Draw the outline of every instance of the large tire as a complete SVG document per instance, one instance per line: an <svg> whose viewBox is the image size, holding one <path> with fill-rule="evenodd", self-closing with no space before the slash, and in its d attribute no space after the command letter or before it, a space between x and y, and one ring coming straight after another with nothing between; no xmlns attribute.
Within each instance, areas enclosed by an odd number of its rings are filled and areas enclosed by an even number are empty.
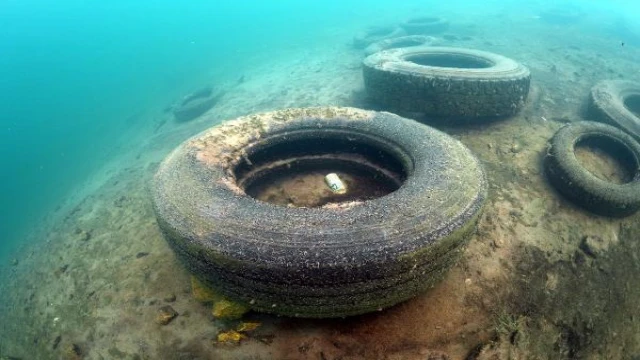
<svg viewBox="0 0 640 360"><path fill-rule="evenodd" d="M370 97L384 107L397 111L420 112L429 115L451 118L467 118L502 117L516 114L523 106L529 91L530 73L526 67L504 56L482 51L460 48L438 47L412 47L382 51L368 56L364 61L363 72L366 89Z"/></svg>
<svg viewBox="0 0 640 360"><path fill-rule="evenodd" d="M408 34L413 35L426 35L439 33L445 31L449 26L448 20L442 18L436 17L418 17L416 18L412 18L406 21L400 25Z"/></svg>
<svg viewBox="0 0 640 360"><path fill-rule="evenodd" d="M620 80L606 80L598 83L591 89L589 103L589 115L595 119L615 126L620 128L640 141L640 83Z"/></svg>
<svg viewBox="0 0 640 360"><path fill-rule="evenodd" d="M161 164L155 176L152 191L157 220L170 245L190 270L203 281L226 296L255 310L290 316L319 318L355 315L385 308L412 297L436 283L459 256L466 241L474 229L486 196L486 180L479 162L462 143L439 131L393 114L367 111L351 108L323 108L289 109L243 117L205 131L181 144ZM340 156L344 150L385 166L392 163L395 170L404 174L402 184L396 191L377 199L310 208L281 206L255 200L239 186L242 177L267 164L276 163L289 156Z"/></svg>
<svg viewBox="0 0 640 360"><path fill-rule="evenodd" d="M559 192L575 203L592 212L603 216L618 217L629 215L640 209L640 145L631 137L620 130L605 124L585 121L568 124L559 129L550 141L549 149L544 161L545 171L550 182ZM585 142L593 144L606 151L611 156L616 158L630 173L632 178L628 183L618 184L606 181L597 177L581 165L574 153L576 145Z"/></svg>
<svg viewBox="0 0 640 360"><path fill-rule="evenodd" d="M410 35L408 36L404 36L378 41L368 46L365 50L365 55L370 55L377 52L390 49L409 47L416 46L431 46L435 45L438 41L437 39L431 36L417 35Z"/></svg>
<svg viewBox="0 0 640 360"><path fill-rule="evenodd" d="M371 27L357 34L354 38L353 43L354 47L359 48L365 48L371 44L378 41L384 40L407 35L405 31L401 28L396 26L377 26L375 27Z"/></svg>

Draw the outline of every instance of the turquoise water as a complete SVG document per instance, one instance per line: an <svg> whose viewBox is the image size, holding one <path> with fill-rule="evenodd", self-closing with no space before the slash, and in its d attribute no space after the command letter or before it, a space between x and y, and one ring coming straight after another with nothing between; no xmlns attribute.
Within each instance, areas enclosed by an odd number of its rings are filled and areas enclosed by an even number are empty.
<svg viewBox="0 0 640 360"><path fill-rule="evenodd" d="M99 2L5 1L1 6L0 20L4 26L0 36L0 92L4 109L0 115L2 156L2 185L0 191L2 241L0 254L6 257L42 219L68 197L70 193L109 158L117 153L139 112L164 107L180 95L201 85L204 78L221 81L228 77L239 77L255 58L277 56L281 45L310 37L327 25L336 26L353 16L342 5L320 3L305 5L283 2L277 5L265 2L221 2L199 1L186 4L175 2ZM319 14L321 21L314 20Z"/></svg>
<svg viewBox="0 0 640 360"><path fill-rule="evenodd" d="M437 1L320 1L153 1L62 1L6 0L0 4L0 140L0 262L8 264L19 255L19 249L43 243L48 227L88 194L79 194L102 168L109 163L137 150L136 144L151 136L166 107L205 84L235 84L264 63L287 61L308 49L331 47L344 48L346 52L361 51L351 48L352 37L367 26L394 23L415 15L444 14L452 24L450 33L463 37L473 33L473 28L492 27L496 19L509 19L510 28L499 29L487 42L501 43L503 33L519 33L518 23L536 21L552 29L560 39L565 29L578 27L587 34L603 38L608 46L599 51L604 57L627 56L624 50L640 48L640 4L635 1ZM575 23L563 24L563 20L544 18L548 9L559 9L578 16ZM523 31L521 41L531 41L543 49L545 40ZM590 44L573 40L562 45L591 51ZM638 72L624 74L630 80L640 80L640 67ZM524 63L539 61L511 55ZM234 109L237 114L247 113L242 109Z"/></svg>

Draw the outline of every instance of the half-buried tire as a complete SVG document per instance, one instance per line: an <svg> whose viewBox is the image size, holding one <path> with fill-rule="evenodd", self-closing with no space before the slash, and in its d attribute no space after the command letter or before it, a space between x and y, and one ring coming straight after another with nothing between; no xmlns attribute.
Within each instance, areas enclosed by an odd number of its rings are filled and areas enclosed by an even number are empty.
<svg viewBox="0 0 640 360"><path fill-rule="evenodd" d="M224 295L255 310L297 317L341 317L379 310L410 298L435 284L458 258L469 235L473 232L486 196L486 180L479 162L462 143L439 131L393 114L346 108L321 108L289 109L243 117L202 132L179 146L161 164L155 176L152 191L158 222L168 242L178 256L197 277ZM354 171L363 174L362 181L379 181L387 190L372 196L336 198L316 207L284 206L254 198L258 184L276 180L276 174L316 171L321 173Z"/></svg>
<svg viewBox="0 0 640 360"><path fill-rule="evenodd" d="M592 212L603 216L618 217L629 215L640 209L640 145L632 137L618 129L602 123L585 121L568 124L559 129L550 141L549 149L544 161L545 171L550 182L559 192L575 203ZM602 179L584 167L577 158L575 152L576 147L582 145L588 145L596 148L615 159L622 166L628 175L626 181L619 184Z"/></svg>
<svg viewBox="0 0 640 360"><path fill-rule="evenodd" d="M530 82L530 72L526 67L504 56L482 51L460 48L438 47L410 47L382 51L368 56L364 61L363 72L366 89L370 97L381 105L395 111L420 112L429 115L450 118L467 118L503 117L516 114L523 106L528 94Z"/></svg>
<svg viewBox="0 0 640 360"><path fill-rule="evenodd" d="M589 115L595 119L618 127L630 134L638 140L640 140L640 83L620 80L606 80L598 83L591 89L589 105Z"/></svg>

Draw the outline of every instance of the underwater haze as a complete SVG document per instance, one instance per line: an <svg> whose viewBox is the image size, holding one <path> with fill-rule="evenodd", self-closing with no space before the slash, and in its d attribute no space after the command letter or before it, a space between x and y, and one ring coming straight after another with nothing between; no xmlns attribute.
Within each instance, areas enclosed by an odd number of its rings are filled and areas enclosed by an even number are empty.
<svg viewBox="0 0 640 360"><path fill-rule="evenodd" d="M536 354L561 359L640 358L640 340L630 332L640 330L634 306L637 282L632 279L605 294L606 285L615 277L608 266L625 263L612 255L635 256L637 248L615 247L637 237L638 214L614 220L580 211L549 188L538 165L549 138L564 124L583 120L590 87L604 79L640 80L640 2L629 0L538 1L290 0L147 1L5 0L0 3L0 209L1 293L8 294L0 308L7 317L0 339L0 359L151 359L166 353L166 359L418 358L432 354L445 354L437 359L480 359L510 346L520 359ZM433 34L439 45L492 51L509 57L531 68L531 92L520 115L481 126L441 128L463 142L482 160L491 183L487 215L480 220L479 233L469 244L477 253L466 253L461 265L434 291L395 310L393 318L381 318L385 312L357 320L357 330L349 323L292 322L259 314L264 332L235 347L221 348L211 344L224 326L211 317L211 311L192 299L189 274L175 258L158 230L150 201L149 184L159 162L179 143L207 128L235 117L288 107L319 106L349 106L380 110L367 96L362 76L363 48L353 47L355 35L371 27L385 26L421 16L445 17L450 25L443 33ZM591 293L598 294L600 315L578 313L573 320L550 310L552 300L567 303L571 297L555 297L562 285L582 282ZM499 291L502 280L506 289L539 287L529 304L499 310L482 302L482 295ZM208 111L184 122L174 114L177 105L203 88L221 95ZM577 230L593 231L612 251L599 257L580 253L587 235ZM153 319L159 306L169 304L178 310L178 321L161 328ZM517 270L539 279L525 285L508 277ZM626 328L628 333L597 342L594 334L607 334ZM420 330L428 322L438 323L438 331ZM640 269L631 267L625 272L640 279ZM537 345L533 335L550 343L549 348ZM379 343L378 348L366 341L369 335ZM448 324L437 313L453 317ZM541 256L545 265L534 266ZM547 324L554 332L541 331Z"/></svg>
<svg viewBox="0 0 640 360"><path fill-rule="evenodd" d="M66 199L73 197L74 189L87 181L90 173L98 169L119 152L129 139L134 138L145 113L167 105L175 98L208 80L223 81L230 77L239 77L252 61L276 57L282 50L313 39L322 39L327 26L339 26L353 16L344 6L334 3L195 1L187 5L177 2L133 2L127 1L101 2L5 1L0 14L3 27L0 37L1 60L0 89L5 110L1 113L3 157L1 194L3 240L1 252L4 257Z"/></svg>

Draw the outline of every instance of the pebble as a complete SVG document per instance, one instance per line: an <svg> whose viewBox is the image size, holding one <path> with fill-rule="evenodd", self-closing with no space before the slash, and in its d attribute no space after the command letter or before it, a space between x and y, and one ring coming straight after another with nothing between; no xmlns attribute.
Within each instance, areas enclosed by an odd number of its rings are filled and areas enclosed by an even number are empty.
<svg viewBox="0 0 640 360"><path fill-rule="evenodd" d="M156 322L161 325L166 325L170 323L174 318L178 316L178 313L171 306L167 305L160 308L156 317Z"/></svg>
<svg viewBox="0 0 640 360"><path fill-rule="evenodd" d="M601 256L606 252L607 246L602 238L598 236L592 235L586 235L582 240L579 246L582 251L586 254L592 257L596 257Z"/></svg>
<svg viewBox="0 0 640 360"><path fill-rule="evenodd" d="M76 234L78 234L78 239L81 241L87 241L91 238L91 234L87 231L79 229L76 229Z"/></svg>

